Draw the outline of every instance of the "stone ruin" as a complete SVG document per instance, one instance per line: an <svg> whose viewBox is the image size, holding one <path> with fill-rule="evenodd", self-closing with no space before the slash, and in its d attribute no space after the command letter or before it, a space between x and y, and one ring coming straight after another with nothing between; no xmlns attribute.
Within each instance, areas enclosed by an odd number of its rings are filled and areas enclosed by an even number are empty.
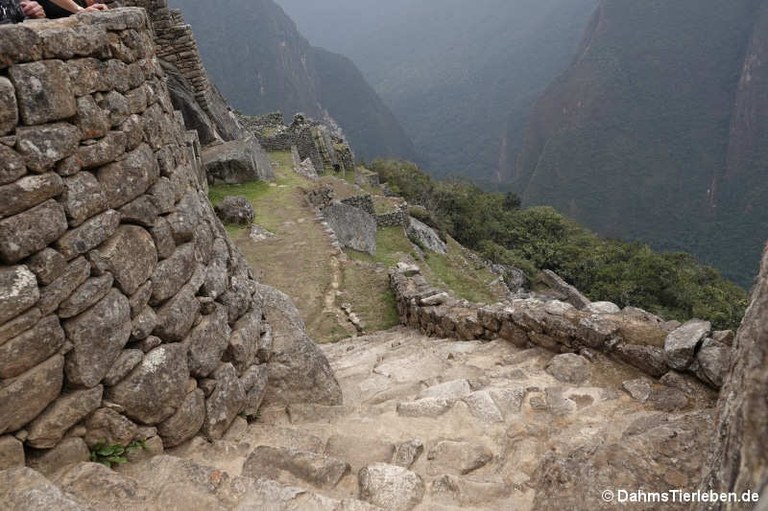
<svg viewBox="0 0 768 511"><path fill-rule="evenodd" d="M144 9L126 8L62 19L2 27L0 38L0 327L0 469L26 463L43 469L52 464L89 460L89 450L100 443L124 445L141 440L155 453L203 433L209 439L220 438L239 414L254 417L267 393L289 401L292 395L333 402L341 398L327 364L298 324L288 336L273 331L268 315L286 310L291 302L279 292L258 283L211 208L197 133L186 129L181 114L173 109L162 65L156 57L150 24ZM275 377L268 382L269 366L275 363ZM313 372L299 361L311 359ZM318 399L313 388L328 391Z"/></svg>

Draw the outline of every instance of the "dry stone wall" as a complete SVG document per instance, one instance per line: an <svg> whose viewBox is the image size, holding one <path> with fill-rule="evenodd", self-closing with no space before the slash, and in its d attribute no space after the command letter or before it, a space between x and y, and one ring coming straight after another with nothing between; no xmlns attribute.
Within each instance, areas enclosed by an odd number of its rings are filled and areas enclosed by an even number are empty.
<svg viewBox="0 0 768 511"><path fill-rule="evenodd" d="M560 353L578 352L588 355L600 352L629 364L656 378L676 380L682 372L695 377L712 388L718 389L722 386L732 358L733 331L712 331L710 322L693 320L683 325L672 325L645 311L630 307L621 310L616 305L605 302L588 303L580 310L570 304L555 300L546 302L531 298L514 300L507 304L483 305L456 299L430 285L415 265L401 263L390 271L390 279L402 323L430 336L453 337L464 340L503 338L522 348L537 346Z"/></svg>
<svg viewBox="0 0 768 511"><path fill-rule="evenodd" d="M208 202L196 135L186 131L177 112L173 110L144 9L126 8L56 20L0 27L0 468L26 461L67 456L88 456L88 447L102 441L125 444L140 438L157 447L177 445L201 431L210 438L219 438L239 413L255 414L266 391L272 339L260 307L265 287L258 287L244 259L230 241Z"/></svg>

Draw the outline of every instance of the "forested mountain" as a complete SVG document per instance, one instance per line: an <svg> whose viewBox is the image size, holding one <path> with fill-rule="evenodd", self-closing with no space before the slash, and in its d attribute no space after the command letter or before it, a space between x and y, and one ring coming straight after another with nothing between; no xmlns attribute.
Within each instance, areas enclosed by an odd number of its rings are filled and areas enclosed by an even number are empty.
<svg viewBox="0 0 768 511"><path fill-rule="evenodd" d="M746 286L756 273L761 247L768 234L768 173L768 0L657 0L638 2L603 0L594 14L573 64L547 91L538 103L527 130L525 146L517 158L513 147L502 157L526 204L549 204L604 235L644 240L659 248L688 250Z"/></svg>
<svg viewBox="0 0 768 511"><path fill-rule="evenodd" d="M338 123L358 155L364 158L391 156L418 159L412 143L396 119L349 59L310 45L283 10L271 0L233 0L224 4L200 0L173 0L173 6L181 8L185 18L193 28L206 67L220 90L236 109L251 115L281 110L289 120L295 112L303 112L313 118Z"/></svg>
<svg viewBox="0 0 768 511"><path fill-rule="evenodd" d="M392 0L385 2L370 0L278 0L312 42L348 56L359 66L368 80L390 107L412 137L419 154L424 156L434 174L461 174L479 182L493 183L506 180L504 161L499 162L499 154L515 154L522 142L525 123L531 108L548 83L567 67L577 49L579 40L597 0Z"/></svg>

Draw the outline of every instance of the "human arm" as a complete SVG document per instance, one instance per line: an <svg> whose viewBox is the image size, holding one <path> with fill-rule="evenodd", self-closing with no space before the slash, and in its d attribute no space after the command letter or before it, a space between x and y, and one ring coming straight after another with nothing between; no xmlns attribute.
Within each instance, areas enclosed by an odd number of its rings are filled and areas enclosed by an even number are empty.
<svg viewBox="0 0 768 511"><path fill-rule="evenodd" d="M46 17L45 12L43 8L40 4L35 1L29 0L25 0L20 2L20 6L24 14L27 18L36 19L41 19Z"/></svg>

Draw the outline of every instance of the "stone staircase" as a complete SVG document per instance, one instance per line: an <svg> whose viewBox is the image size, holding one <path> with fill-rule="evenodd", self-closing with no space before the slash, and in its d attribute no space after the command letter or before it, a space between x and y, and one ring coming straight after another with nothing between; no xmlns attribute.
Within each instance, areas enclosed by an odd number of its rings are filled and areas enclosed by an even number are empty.
<svg viewBox="0 0 768 511"><path fill-rule="evenodd" d="M256 422L237 421L222 440L211 443L199 438L154 458L145 454L113 471L96 463L81 463L45 477L26 467L3 472L0 488L10 488L5 497L10 509L40 509L275 510L457 510L612 509L601 498L601 491L611 487L693 488L699 479L704 449L701 432L709 426L714 394L692 380L681 381L678 389L662 386L630 368L596 354L591 361L577 354L556 355L541 349L520 349L503 340L487 342L428 338L408 329L400 328L323 347L345 395L343 406L299 404L263 408Z"/></svg>

